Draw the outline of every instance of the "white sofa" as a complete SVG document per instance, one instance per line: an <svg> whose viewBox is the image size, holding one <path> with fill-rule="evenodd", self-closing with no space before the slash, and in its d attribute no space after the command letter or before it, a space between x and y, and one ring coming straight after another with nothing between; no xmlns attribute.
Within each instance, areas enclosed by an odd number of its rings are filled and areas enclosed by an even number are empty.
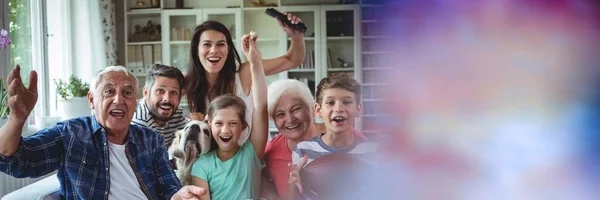
<svg viewBox="0 0 600 200"><path fill-rule="evenodd" d="M15 178L8 175L4 173L0 172L0 182L2 182L2 189L5 189L0 192L1 200L36 200L41 199L45 200L60 199L60 184L56 176L56 172L49 174L39 178ZM24 131L23 138L33 134L37 132L38 129L32 126L28 126L26 130L24 127ZM11 192L7 194L7 192Z"/></svg>
<svg viewBox="0 0 600 200"><path fill-rule="evenodd" d="M56 176L56 174L52 174L52 175L12 192L4 196L1 200L23 200L27 199L28 200L56 200L60 199L60 184Z"/></svg>

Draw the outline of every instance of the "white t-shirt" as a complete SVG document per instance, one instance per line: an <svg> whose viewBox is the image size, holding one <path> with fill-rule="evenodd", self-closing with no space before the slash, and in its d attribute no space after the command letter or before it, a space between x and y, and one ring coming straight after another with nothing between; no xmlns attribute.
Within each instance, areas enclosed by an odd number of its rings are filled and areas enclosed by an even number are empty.
<svg viewBox="0 0 600 200"><path fill-rule="evenodd" d="M109 142L109 147L110 177L109 199L148 199L142 191L139 183L136 178L136 176L129 162L125 152L126 145L119 145Z"/></svg>
<svg viewBox="0 0 600 200"><path fill-rule="evenodd" d="M240 97L243 100L246 105L246 109L245 116L248 126L247 128L243 130L241 137L238 139L243 142L238 141L240 146L244 144L248 139L250 135L253 116L252 118L253 110L253 102L251 90L248 95L245 94L242 85L240 78L239 73L236 73L236 96Z"/></svg>

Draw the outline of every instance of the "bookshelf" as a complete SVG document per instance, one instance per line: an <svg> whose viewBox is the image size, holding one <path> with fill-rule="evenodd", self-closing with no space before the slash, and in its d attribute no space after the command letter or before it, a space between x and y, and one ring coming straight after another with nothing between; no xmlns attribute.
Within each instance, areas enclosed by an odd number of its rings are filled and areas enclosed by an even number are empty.
<svg viewBox="0 0 600 200"><path fill-rule="evenodd" d="M390 117L384 114L385 105L390 105L389 100L383 98L383 91L389 91L393 88L381 76L393 66L394 57L398 55L393 46L386 45L393 44L393 36L385 28L384 24L389 23L384 18L383 14L387 12L386 7L381 5L381 1L374 0L368 2L364 0L361 9L361 15L359 28L361 26L361 49L362 67L360 70L363 95L362 104L363 102L363 114L361 117L361 129L367 137L378 138L390 133L383 133L378 122L390 119Z"/></svg>

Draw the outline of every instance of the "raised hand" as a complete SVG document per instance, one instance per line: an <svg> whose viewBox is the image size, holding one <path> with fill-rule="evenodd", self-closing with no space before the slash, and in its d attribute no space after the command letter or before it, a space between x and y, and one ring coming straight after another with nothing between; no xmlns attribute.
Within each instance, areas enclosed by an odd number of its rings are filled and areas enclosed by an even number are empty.
<svg viewBox="0 0 600 200"><path fill-rule="evenodd" d="M202 121L206 120L205 115L203 113L199 112L193 112L189 114L189 115L186 119L188 122L193 120Z"/></svg>
<svg viewBox="0 0 600 200"><path fill-rule="evenodd" d="M29 84L26 89L23 83L20 74L20 66L18 65L12 69L8 77L8 83L9 85L7 90L8 96L8 106L10 110L10 117L15 119L20 122L24 122L27 118L35 106L38 97L37 82L37 74L34 70L29 73Z"/></svg>
<svg viewBox="0 0 600 200"><path fill-rule="evenodd" d="M254 35L253 30L250 34L246 34L241 37L242 43L242 51L248 60L249 63L254 64L259 63L257 62L262 62L262 58L258 49L256 45L256 41L258 36ZM253 35L255 36L251 38L251 34Z"/></svg>
<svg viewBox="0 0 600 200"><path fill-rule="evenodd" d="M207 193L206 189L201 187L191 185L187 185L187 186L182 187L178 192L173 195L172 200L200 200L201 196Z"/></svg>
<svg viewBox="0 0 600 200"><path fill-rule="evenodd" d="M287 35L288 36L294 38L301 38L303 37L303 33L292 28L287 26L278 19L277 20L277 21ZM287 19L291 21L292 24L297 24L302 21L300 18L290 13L285 12L284 14L287 15Z"/></svg>
<svg viewBox="0 0 600 200"><path fill-rule="evenodd" d="M288 184L293 185L295 185L300 193L303 193L303 188L301 182L300 174L300 170L307 164L308 160L308 159L307 155L304 155L301 160L299 164L300 165L293 165L292 163L288 163L288 165L290 168L290 175L289 179Z"/></svg>

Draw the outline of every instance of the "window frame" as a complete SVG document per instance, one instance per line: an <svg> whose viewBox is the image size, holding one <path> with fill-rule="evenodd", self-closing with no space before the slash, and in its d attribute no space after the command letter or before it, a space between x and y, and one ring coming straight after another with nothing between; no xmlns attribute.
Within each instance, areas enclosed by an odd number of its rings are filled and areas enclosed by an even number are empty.
<svg viewBox="0 0 600 200"><path fill-rule="evenodd" d="M49 84L50 86L47 51L48 53L47 42L48 36L47 31L46 10L46 1L40 0L30 0L31 7L30 7L32 34L32 69L36 71L38 75L38 101L34 109L34 117L38 117L49 116L50 111L49 100Z"/></svg>
<svg viewBox="0 0 600 200"><path fill-rule="evenodd" d="M49 116L49 84L47 57L47 29L45 1L41 0L29 0L29 13L22 13L25 14L30 15L31 35L31 69L36 71L38 75L38 97L36 105L34 109L30 115L26 124L30 127L36 124L33 119L38 116ZM5 67L0 67L0 76L4 79L5 83L3 84L7 84L7 77L9 72L13 69L14 65L11 61L11 49L5 49L0 51L0 62ZM9 1L2 1L1 5L2 9L3 21L0 23L8 25L5 29L7 29L10 22L9 14L10 10L8 5Z"/></svg>

